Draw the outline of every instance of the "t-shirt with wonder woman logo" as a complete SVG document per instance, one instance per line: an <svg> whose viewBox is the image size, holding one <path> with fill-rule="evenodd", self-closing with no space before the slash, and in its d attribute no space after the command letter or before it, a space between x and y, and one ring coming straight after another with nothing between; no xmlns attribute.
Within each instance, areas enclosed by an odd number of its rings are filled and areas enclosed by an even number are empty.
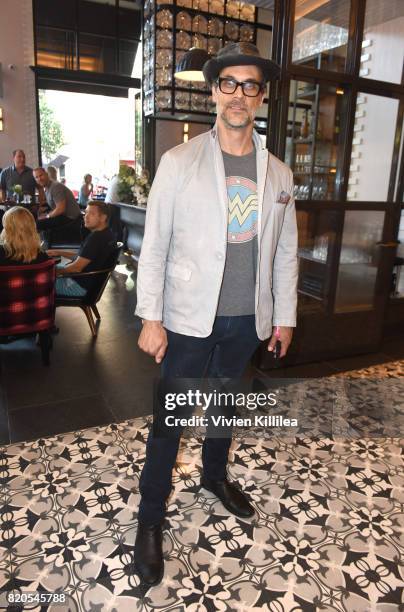
<svg viewBox="0 0 404 612"><path fill-rule="evenodd" d="M256 148L251 153L241 156L232 155L222 151L225 170L228 199L228 219L227 252L223 279L217 312L217 316L237 316L255 314L255 285L257 252L258 248L257 239L258 206L257 193Z"/></svg>

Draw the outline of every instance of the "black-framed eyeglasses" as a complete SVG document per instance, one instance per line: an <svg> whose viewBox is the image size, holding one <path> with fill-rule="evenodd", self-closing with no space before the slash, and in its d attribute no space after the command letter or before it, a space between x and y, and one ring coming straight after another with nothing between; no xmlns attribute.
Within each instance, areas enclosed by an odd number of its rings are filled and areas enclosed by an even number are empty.
<svg viewBox="0 0 404 612"><path fill-rule="evenodd" d="M240 82L233 78L229 77L220 77L215 81L218 85L221 92L227 94L234 94L238 87L241 87L244 95L248 97L257 97L264 88L264 83L251 80Z"/></svg>

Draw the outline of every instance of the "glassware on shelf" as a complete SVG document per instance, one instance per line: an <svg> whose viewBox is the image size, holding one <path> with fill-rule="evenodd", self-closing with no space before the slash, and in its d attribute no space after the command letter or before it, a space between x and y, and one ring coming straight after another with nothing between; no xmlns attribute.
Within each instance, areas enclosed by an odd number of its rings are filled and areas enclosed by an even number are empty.
<svg viewBox="0 0 404 612"><path fill-rule="evenodd" d="M241 4L240 14L240 18L243 20L247 21L254 22L255 16L255 6L250 4L244 3Z"/></svg>
<svg viewBox="0 0 404 612"><path fill-rule="evenodd" d="M166 4L173 4L173 0L156 0L157 4L157 5Z"/></svg>
<svg viewBox="0 0 404 612"><path fill-rule="evenodd" d="M193 0L192 4L192 8L195 10L199 10L200 8L200 4L199 0Z"/></svg>
<svg viewBox="0 0 404 612"><path fill-rule="evenodd" d="M165 68L158 68L156 71L156 84L159 86L167 86L171 85L172 79L172 73L171 69Z"/></svg>
<svg viewBox="0 0 404 612"><path fill-rule="evenodd" d="M166 9L165 9L158 11L156 15L156 21L157 25L163 28L168 28L166 29L172 28L173 20L173 16L170 10Z"/></svg>
<svg viewBox="0 0 404 612"><path fill-rule="evenodd" d="M226 13L229 17L238 19L239 17L240 8L239 3L233 0L229 0L227 3L226 8Z"/></svg>
<svg viewBox="0 0 404 612"><path fill-rule="evenodd" d="M171 50L167 49L158 49L156 55L156 66L159 68L166 68L171 67L172 63L172 57Z"/></svg>
<svg viewBox="0 0 404 612"><path fill-rule="evenodd" d="M171 91L169 90L161 90L156 93L156 105L158 109L164 109L171 108L171 98L172 100Z"/></svg>
<svg viewBox="0 0 404 612"><path fill-rule="evenodd" d="M192 28L193 32L204 34L207 34L208 25L207 23L207 19L201 15L198 15L193 18L192 23Z"/></svg>
<svg viewBox="0 0 404 612"><path fill-rule="evenodd" d="M240 28L240 40L243 41L252 42L254 38L254 30L252 26L246 25L242 25Z"/></svg>
<svg viewBox="0 0 404 612"><path fill-rule="evenodd" d="M192 8L193 5L192 0L177 0L177 6L179 6L187 8Z"/></svg>
<svg viewBox="0 0 404 612"><path fill-rule="evenodd" d="M191 23L192 23L190 15L184 11L180 11L177 15L176 20L176 25L177 29L182 30L191 30Z"/></svg>
<svg viewBox="0 0 404 612"><path fill-rule="evenodd" d="M202 94L198 93L193 93L191 96L191 109L194 111L205 111L206 109L206 96Z"/></svg>
<svg viewBox="0 0 404 612"><path fill-rule="evenodd" d="M222 41L218 38L209 38L208 41L208 45L207 50L210 55L216 55L221 48L222 46Z"/></svg>
<svg viewBox="0 0 404 612"><path fill-rule="evenodd" d="M233 22L230 21L226 23L225 28L225 33L227 37L231 40L238 40L239 34L239 29L237 24Z"/></svg>
<svg viewBox="0 0 404 612"><path fill-rule="evenodd" d="M211 0L210 3L210 12L213 13L221 15L225 14L224 13L224 4L222 0Z"/></svg>
<svg viewBox="0 0 404 612"><path fill-rule="evenodd" d="M201 11L208 12L209 8L209 0L199 0L199 10Z"/></svg>
<svg viewBox="0 0 404 612"><path fill-rule="evenodd" d="M223 25L222 21L216 18L210 18L208 24L208 33L212 36L222 36L223 34Z"/></svg>
<svg viewBox="0 0 404 612"><path fill-rule="evenodd" d="M204 36L200 34L193 34L192 37L192 47L196 47L200 49L207 49L207 38Z"/></svg>
<svg viewBox="0 0 404 612"><path fill-rule="evenodd" d="M171 49L172 47L172 40L173 42L172 32L169 30L158 30L156 34L156 44L157 48L167 48Z"/></svg>
<svg viewBox="0 0 404 612"><path fill-rule="evenodd" d="M176 44L177 48L182 49L189 50L191 47L191 36L187 33L182 31L178 31L176 35Z"/></svg>
<svg viewBox="0 0 404 612"><path fill-rule="evenodd" d="M177 91L175 94L175 109L180 110L185 110L189 109L189 95L187 92Z"/></svg>

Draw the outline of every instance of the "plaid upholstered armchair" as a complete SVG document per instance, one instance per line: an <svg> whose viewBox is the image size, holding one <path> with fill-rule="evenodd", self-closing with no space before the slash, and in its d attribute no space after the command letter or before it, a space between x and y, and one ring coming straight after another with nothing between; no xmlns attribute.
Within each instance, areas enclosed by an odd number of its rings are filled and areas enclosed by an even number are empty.
<svg viewBox="0 0 404 612"><path fill-rule="evenodd" d="M43 365L50 365L49 355L52 344L50 330L54 326L55 310L55 263L52 259L40 263L19 265L0 266L0 337L8 337L11 341L19 336L38 333L42 356Z"/></svg>

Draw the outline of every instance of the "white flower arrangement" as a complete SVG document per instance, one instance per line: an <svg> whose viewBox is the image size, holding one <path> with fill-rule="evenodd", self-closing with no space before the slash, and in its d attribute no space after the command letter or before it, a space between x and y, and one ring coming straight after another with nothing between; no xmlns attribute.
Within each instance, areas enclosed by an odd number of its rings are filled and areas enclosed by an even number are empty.
<svg viewBox="0 0 404 612"><path fill-rule="evenodd" d="M119 174L118 192L122 202L137 204L140 206L146 206L150 189L149 176L148 171L144 169L136 172L134 169L128 166L121 166Z"/></svg>

